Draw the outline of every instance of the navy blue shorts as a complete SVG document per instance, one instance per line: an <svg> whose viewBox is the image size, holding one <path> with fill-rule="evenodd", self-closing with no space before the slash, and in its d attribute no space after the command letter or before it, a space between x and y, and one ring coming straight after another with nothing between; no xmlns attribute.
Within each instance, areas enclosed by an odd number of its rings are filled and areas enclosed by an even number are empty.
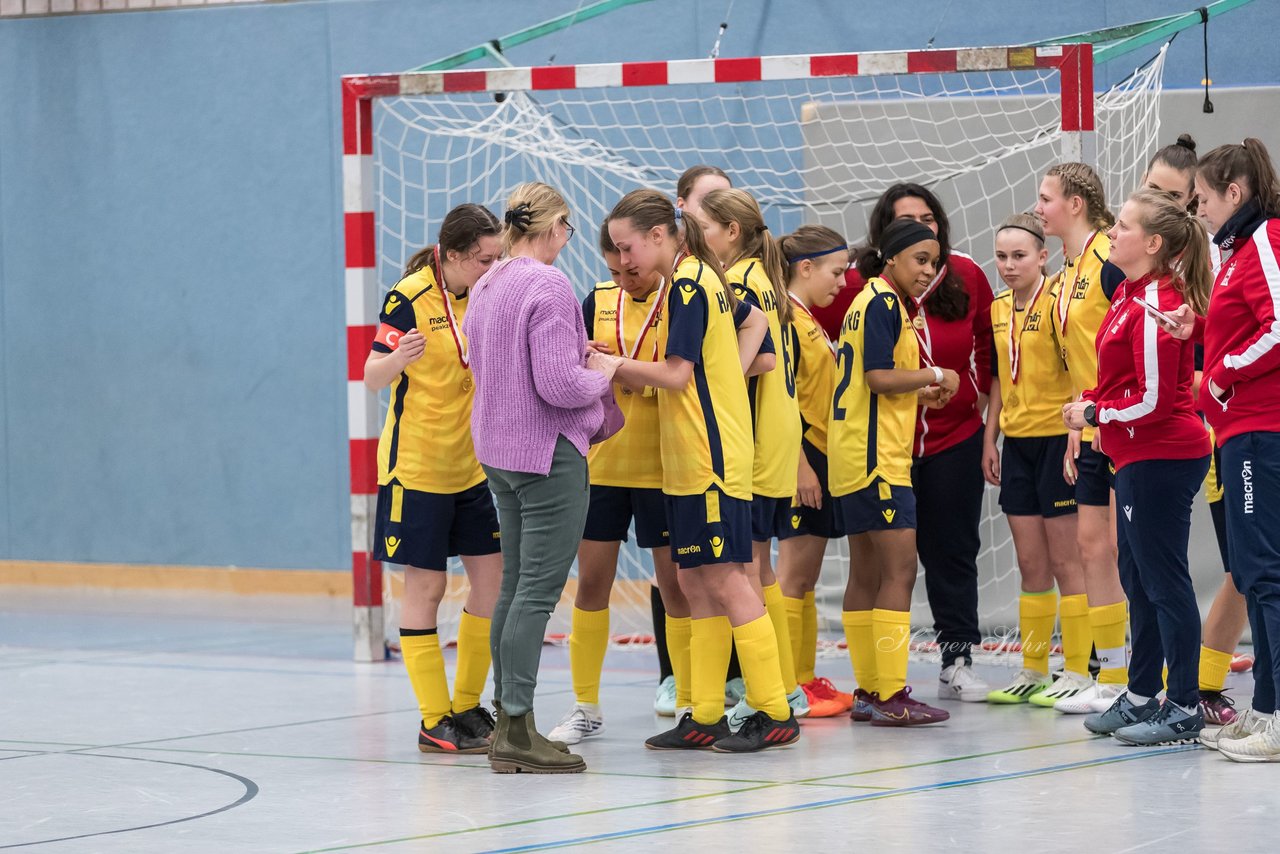
<svg viewBox="0 0 1280 854"><path fill-rule="evenodd" d="M492 495L486 481L460 493L444 494L410 490L393 483L379 487L374 534L374 559L384 562L434 570L446 571L448 557L461 555L474 556L499 553L501 547L498 521Z"/></svg>
<svg viewBox="0 0 1280 854"><path fill-rule="evenodd" d="M802 444L802 450L822 485L822 506L818 509L803 506L796 502L792 502L790 522L786 536L779 539L805 535L833 539L843 537L844 532L838 518L834 500L829 492L828 483L828 457L806 440Z"/></svg>
<svg viewBox="0 0 1280 854"><path fill-rule="evenodd" d="M868 532L901 529L913 529L917 528L915 495L911 487L891 485L883 481L879 481L851 494L835 498L836 515L846 535L851 536Z"/></svg>
<svg viewBox="0 0 1280 854"><path fill-rule="evenodd" d="M1082 442L1079 457L1077 461L1077 479L1074 489L1076 505L1110 507L1110 492L1114 488L1115 468L1109 457L1093 449L1090 443ZM1061 477L1062 460L1059 460L1059 472Z"/></svg>
<svg viewBox="0 0 1280 854"><path fill-rule="evenodd" d="M1005 436L1001 458L999 502L1004 514L1014 516L1038 516L1050 518L1077 512L1075 489L1065 481L1062 470L1067 444L1067 434L1057 436L1041 437L1017 437Z"/></svg>
<svg viewBox="0 0 1280 854"><path fill-rule="evenodd" d="M584 540L604 542L626 542L634 518L637 545L646 550L670 545L664 496L661 489L592 485L590 499L583 536Z"/></svg>
<svg viewBox="0 0 1280 854"><path fill-rule="evenodd" d="M667 517L670 521L670 544L673 561L681 568L694 568L704 565L722 563L751 563L753 559L751 533L751 502L727 496L714 486L705 493L685 496L665 495Z"/></svg>
<svg viewBox="0 0 1280 854"><path fill-rule="evenodd" d="M792 498L777 498L755 495L751 503L752 535L752 542L769 543L774 537L783 538L789 535L792 529Z"/></svg>

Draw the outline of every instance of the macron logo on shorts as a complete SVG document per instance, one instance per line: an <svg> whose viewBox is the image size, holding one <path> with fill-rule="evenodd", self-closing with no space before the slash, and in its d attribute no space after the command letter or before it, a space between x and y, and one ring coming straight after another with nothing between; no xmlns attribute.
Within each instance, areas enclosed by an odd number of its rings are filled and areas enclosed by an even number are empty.
<svg viewBox="0 0 1280 854"><path fill-rule="evenodd" d="M386 550L388 557L394 557L395 553L402 541L398 537L386 537L384 541Z"/></svg>
<svg viewBox="0 0 1280 854"><path fill-rule="evenodd" d="M893 509L886 509L881 512L887 523L892 524L897 511Z"/></svg>
<svg viewBox="0 0 1280 854"><path fill-rule="evenodd" d="M710 543L713 554L718 559L722 554L724 547L724 539L718 536L711 539Z"/></svg>
<svg viewBox="0 0 1280 854"><path fill-rule="evenodd" d="M1242 475L1242 479L1244 498L1243 512L1251 515L1254 511L1254 493L1252 467L1252 460L1246 460L1243 462Z"/></svg>
<svg viewBox="0 0 1280 854"><path fill-rule="evenodd" d="M1131 522L1132 520L1132 511L1133 509L1131 505L1124 505L1123 510L1127 520Z"/></svg>

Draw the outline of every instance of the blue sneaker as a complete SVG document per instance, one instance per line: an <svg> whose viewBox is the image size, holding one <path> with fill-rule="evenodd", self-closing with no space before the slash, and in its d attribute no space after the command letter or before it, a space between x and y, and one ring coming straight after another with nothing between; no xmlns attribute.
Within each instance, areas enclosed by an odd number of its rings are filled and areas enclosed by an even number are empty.
<svg viewBox="0 0 1280 854"><path fill-rule="evenodd" d="M1125 744L1137 746L1153 746L1197 741L1204 727L1204 718L1198 707L1192 714L1187 712L1176 704L1166 700L1157 713L1144 721L1120 728L1113 732L1113 737Z"/></svg>
<svg viewBox="0 0 1280 854"><path fill-rule="evenodd" d="M802 687L798 686L793 692L787 695L787 700L795 718L803 718L808 716L810 712L809 700L808 696Z"/></svg>
<svg viewBox="0 0 1280 854"><path fill-rule="evenodd" d="M657 715L667 717L674 717L676 706L676 683L674 675L669 675L662 680L657 689L654 704L654 711Z"/></svg>
<svg viewBox="0 0 1280 854"><path fill-rule="evenodd" d="M727 708L735 705L744 700L746 695L745 680L741 677L736 677L727 681L725 687L725 704Z"/></svg>
<svg viewBox="0 0 1280 854"><path fill-rule="evenodd" d="M1104 712L1087 716L1084 721L1084 727L1095 734L1110 735L1124 727L1143 722L1154 716L1160 709L1159 702L1153 698L1139 707L1129 699L1129 693L1126 691L1117 697L1108 709Z"/></svg>

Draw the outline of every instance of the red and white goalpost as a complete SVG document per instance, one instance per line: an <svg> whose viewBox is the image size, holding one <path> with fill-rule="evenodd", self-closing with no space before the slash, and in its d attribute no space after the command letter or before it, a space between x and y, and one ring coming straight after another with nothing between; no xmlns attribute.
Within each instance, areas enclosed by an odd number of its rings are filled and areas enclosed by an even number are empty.
<svg viewBox="0 0 1280 854"><path fill-rule="evenodd" d="M779 234L804 222L823 222L857 242L865 230L866 211L886 185L911 180L934 188L952 215L954 246L989 267L992 228L1009 213L1032 208L1043 169L1059 160L1084 160L1098 165L1114 203L1133 189L1156 142L1163 52L1116 88L1095 97L1092 46L1075 44L1050 47L1010 47L640 62L351 76L342 78L343 186L354 627L356 660L383 660L398 580L371 557L376 485L376 445L387 407L360 383L382 295L397 279L405 258L432 239L446 210L462 202L484 203L500 215L508 191L523 181L542 180L564 191L582 235L568 246L558 262L582 293L607 274L595 251L595 229L618 197L639 186L672 191L679 172L696 163L718 164L760 201L772 229ZM997 509L989 500L981 562L985 625L1016 625L1016 573L1009 534ZM648 633L648 557L631 543L624 547L613 604L615 632ZM845 575L843 543L832 543L821 589L834 597L824 609L835 627ZM461 605L460 590L452 591L440 624L446 637ZM916 622L929 623L921 601Z"/></svg>

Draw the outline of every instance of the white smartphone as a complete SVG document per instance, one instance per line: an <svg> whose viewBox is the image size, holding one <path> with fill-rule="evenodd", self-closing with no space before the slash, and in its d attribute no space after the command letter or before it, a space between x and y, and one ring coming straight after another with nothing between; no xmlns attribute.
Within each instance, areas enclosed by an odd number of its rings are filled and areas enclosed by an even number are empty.
<svg viewBox="0 0 1280 854"><path fill-rule="evenodd" d="M1147 301L1142 296L1134 297L1136 302L1144 308L1147 312L1166 324L1173 327L1177 327L1181 324L1169 315Z"/></svg>

